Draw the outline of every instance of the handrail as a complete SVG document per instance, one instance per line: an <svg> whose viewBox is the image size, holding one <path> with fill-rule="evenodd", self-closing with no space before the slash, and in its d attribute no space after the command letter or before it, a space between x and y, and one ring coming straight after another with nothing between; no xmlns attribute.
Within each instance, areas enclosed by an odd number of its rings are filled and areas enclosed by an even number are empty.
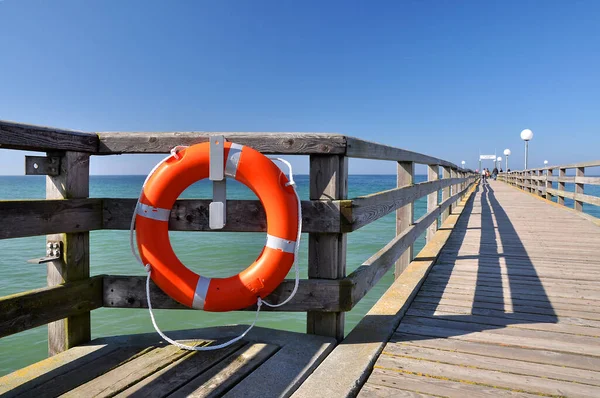
<svg viewBox="0 0 600 398"><path fill-rule="evenodd" d="M426 155L338 134L288 133L222 133L226 138L270 154L297 154L310 156L310 200L303 201L303 232L309 233L309 279L301 280L297 296L287 306L278 310L308 312L308 332L343 338L343 312L351 310L394 264L397 278L414 256L412 248L418 237L428 229L427 240L431 239L440 218L443 222L478 178L472 171L461 168L450 162ZM0 148L50 151L54 164L60 164L60 170L47 175L50 182L47 200L22 200L0 201L0 217L7 226L0 231L0 239L49 234L68 233L54 237L63 240L67 254L55 264L64 268L70 263L86 260L89 256L88 231L104 229L128 229L136 199L88 198L88 156L128 153L165 153L177 145L190 145L208 140L213 133L199 132L145 133L86 133L0 121ZM349 275L345 271L346 234L356 230L396 210L397 236ZM348 158L363 158L398 161L398 183L396 188L347 200ZM0 322L0 336L15 332L58 319L55 311L46 316L32 306L33 297L47 297L56 302L56 291L70 295L66 302L78 299L71 294L98 276L90 279L88 267L87 274L64 278L65 288L51 287L0 299L0 304L17 308L30 309L38 317L36 321L18 321L5 331ZM146 307L143 278L135 276L104 276L101 303L102 307L141 308ZM228 212L226 227L221 231L258 232L267 230L264 210L258 200L227 200ZM177 200L172 210L169 225L170 230L208 231L208 199ZM63 316L76 317L83 330L77 337L66 336L64 347L54 347L59 351L86 340L85 333L89 333L89 311L100 306L95 289L94 304L75 310L59 305ZM182 308L152 284L153 306L157 308ZM293 286L293 281L286 280L268 298L275 303L288 295ZM428 213L414 222L414 202L423 197L428 197ZM428 165L428 182L414 183L415 164ZM37 175L50 172L37 168ZM438 193L442 191L442 203L438 203ZM44 158L35 158L33 162L41 162ZM70 191L60 191L66 185Z"/></svg>
<svg viewBox="0 0 600 398"><path fill-rule="evenodd" d="M547 166L540 168L513 171L499 174L498 179L521 189L544 197L548 200L552 200L555 196L558 204L565 205L565 197L574 201L573 207L575 211L583 212L583 203L600 206L600 197L586 194L584 194L584 187L586 184L591 185L600 185L600 177L585 176L585 169L591 167L600 167L600 159L595 161L581 162L567 165ZM574 183L574 192L566 191L566 183ZM566 176L567 169L575 169L577 175L573 176ZM557 189L554 189L553 183L557 183ZM558 175L553 174L558 169Z"/></svg>

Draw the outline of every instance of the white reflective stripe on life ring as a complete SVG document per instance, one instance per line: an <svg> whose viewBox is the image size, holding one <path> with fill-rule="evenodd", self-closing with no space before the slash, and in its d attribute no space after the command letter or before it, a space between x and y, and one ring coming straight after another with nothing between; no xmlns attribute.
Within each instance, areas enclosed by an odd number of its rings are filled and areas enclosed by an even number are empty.
<svg viewBox="0 0 600 398"><path fill-rule="evenodd" d="M170 209L159 208L144 204L138 202L137 208L136 209L136 213L141 216L152 219L160 221L168 221L170 217Z"/></svg>
<svg viewBox="0 0 600 398"><path fill-rule="evenodd" d="M211 279L212 278L207 278L200 276L196 287L194 297L193 296L192 308L196 309L203 310L207 293Z"/></svg>
<svg viewBox="0 0 600 398"><path fill-rule="evenodd" d="M288 240L280 238L267 234L267 241L265 246L274 249L282 251L288 253L295 253L296 241Z"/></svg>

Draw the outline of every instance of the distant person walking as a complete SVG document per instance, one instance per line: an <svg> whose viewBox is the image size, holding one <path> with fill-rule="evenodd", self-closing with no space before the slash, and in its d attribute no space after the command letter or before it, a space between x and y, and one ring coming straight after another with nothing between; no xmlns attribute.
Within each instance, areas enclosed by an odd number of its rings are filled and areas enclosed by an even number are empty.
<svg viewBox="0 0 600 398"><path fill-rule="evenodd" d="M495 167L492 172L492 176L495 181L497 178L498 173L498 169Z"/></svg>
<svg viewBox="0 0 600 398"><path fill-rule="evenodd" d="M485 168L483 168L481 173L482 177L482 183L485 184L486 182L487 172Z"/></svg>

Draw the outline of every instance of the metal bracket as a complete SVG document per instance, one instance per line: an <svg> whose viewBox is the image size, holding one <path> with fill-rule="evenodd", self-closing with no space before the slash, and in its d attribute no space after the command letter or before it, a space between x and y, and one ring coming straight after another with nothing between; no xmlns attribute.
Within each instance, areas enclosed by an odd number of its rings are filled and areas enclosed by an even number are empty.
<svg viewBox="0 0 600 398"><path fill-rule="evenodd" d="M62 253L62 242L58 241L48 241L46 246L47 248L46 252L46 256L44 257L33 259L28 260L28 263L39 264L46 263L51 261L60 260Z"/></svg>
<svg viewBox="0 0 600 398"><path fill-rule="evenodd" d="M40 156L25 156L25 175L39 175L58 176L60 173L60 157L50 156L46 157Z"/></svg>
<svg viewBox="0 0 600 398"><path fill-rule="evenodd" d="M225 226L226 220L226 181L224 173L224 136L219 135L209 137L210 147L209 154L210 158L209 171L209 178L213 183L213 200L209 206L209 225L210 229L221 229Z"/></svg>

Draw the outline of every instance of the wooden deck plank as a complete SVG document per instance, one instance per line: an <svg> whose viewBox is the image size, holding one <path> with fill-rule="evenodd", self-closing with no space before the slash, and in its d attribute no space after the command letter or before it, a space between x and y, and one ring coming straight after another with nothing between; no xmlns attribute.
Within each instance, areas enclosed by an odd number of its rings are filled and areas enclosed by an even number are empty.
<svg viewBox="0 0 600 398"><path fill-rule="evenodd" d="M122 397L157 398L166 396L172 393L200 374L204 372L235 351L246 345L246 342L238 342L221 350L202 352L193 352L135 384L127 389L116 395L116 397Z"/></svg>
<svg viewBox="0 0 600 398"><path fill-rule="evenodd" d="M130 386L140 381L181 358L190 354L190 351L182 350L175 346L166 346L168 347L157 348L146 353L106 373L101 376L79 386L64 394L65 397L100 396L112 396L126 389Z"/></svg>
<svg viewBox="0 0 600 398"><path fill-rule="evenodd" d="M358 397L386 396L393 397L402 395L407 390L416 395L404 395L407 396L431 396L426 394L433 394L432 396L439 397L463 398L467 397L472 398L507 397L539 397L539 395L534 395L521 392L483 385L469 384L463 383L442 378L429 377L428 375L415 375L408 373L400 373L384 369L377 368L373 372L368 384L361 391ZM395 391L397 395L375 395L379 390L378 389L385 388L387 393Z"/></svg>
<svg viewBox="0 0 600 398"><path fill-rule="evenodd" d="M572 212L550 204L499 182L479 187L474 198L457 224L435 264L403 318L396 332L385 347L362 391L361 396L393 396L392 391L408 391L439 396L486 396L508 394L519 395L523 394L600 397L600 288L600 225Z"/></svg>
<svg viewBox="0 0 600 398"><path fill-rule="evenodd" d="M492 388L503 388L520 392L549 394L557 396L582 397L597 397L598 387L577 383L559 381L537 377L519 375L511 373L465 366L454 365L438 362L391 356L382 353L375 367L377 369L385 369L396 373L424 374L430 377L463 382L465 380Z"/></svg>
<svg viewBox="0 0 600 398"><path fill-rule="evenodd" d="M191 380L184 386L171 394L170 397L179 397L183 396L199 398L202 397L217 397L221 396L265 361L280 348L275 345L255 343L242 347L230 355L217 365L213 367Z"/></svg>

